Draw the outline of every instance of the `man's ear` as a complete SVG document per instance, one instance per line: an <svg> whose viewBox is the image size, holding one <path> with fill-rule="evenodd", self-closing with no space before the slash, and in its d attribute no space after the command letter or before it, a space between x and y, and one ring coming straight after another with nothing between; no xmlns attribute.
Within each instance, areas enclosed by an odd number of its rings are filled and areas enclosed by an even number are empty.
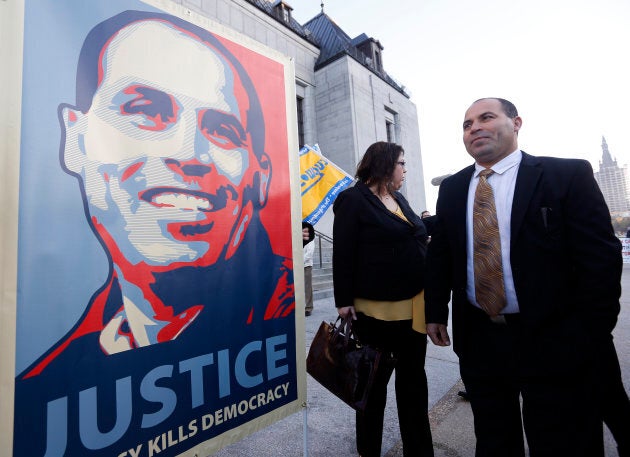
<svg viewBox="0 0 630 457"><path fill-rule="evenodd" d="M59 114L62 132L61 141L62 160L65 167L68 171L79 175L83 169L85 156L82 143L85 130L86 120L86 115L79 110L69 105L61 105L59 109Z"/></svg>
<svg viewBox="0 0 630 457"><path fill-rule="evenodd" d="M268 155L264 151L258 160L259 169L256 173L255 183L257 183L259 192L258 197L258 202L260 208L264 207L266 203L268 198L269 186L271 178L272 170L271 161Z"/></svg>
<svg viewBox="0 0 630 457"><path fill-rule="evenodd" d="M520 116L516 116L513 120L514 128L514 132L518 134L518 132L520 129L522 125L522 119Z"/></svg>

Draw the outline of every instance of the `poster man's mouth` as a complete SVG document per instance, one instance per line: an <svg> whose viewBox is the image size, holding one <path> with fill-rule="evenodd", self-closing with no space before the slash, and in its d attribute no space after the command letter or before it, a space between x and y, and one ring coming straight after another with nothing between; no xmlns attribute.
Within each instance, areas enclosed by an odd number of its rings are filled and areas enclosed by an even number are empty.
<svg viewBox="0 0 630 457"><path fill-rule="evenodd" d="M215 194L168 187L156 187L140 193L140 198L154 206L159 207L179 209L185 211L191 211L212 212L220 210L226 207L228 199L236 200L237 194L235 189L231 187L220 187Z"/></svg>

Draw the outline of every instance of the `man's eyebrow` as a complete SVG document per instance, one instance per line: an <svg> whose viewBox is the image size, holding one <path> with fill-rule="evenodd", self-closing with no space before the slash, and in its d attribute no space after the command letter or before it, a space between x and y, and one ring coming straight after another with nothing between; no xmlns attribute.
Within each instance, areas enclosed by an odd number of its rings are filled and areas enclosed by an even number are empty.
<svg viewBox="0 0 630 457"><path fill-rule="evenodd" d="M231 131L235 133L241 142L245 142L247 138L245 127L239 118L233 113L226 112L215 108L207 108L203 110L200 122L202 129L207 130L209 133L214 132L220 132L221 126L226 127L226 126L231 127Z"/></svg>
<svg viewBox="0 0 630 457"><path fill-rule="evenodd" d="M474 117L478 118L482 118L488 116L488 115L496 117L497 113L489 110L481 113L478 115ZM469 118L464 120L462 126L465 127L473 122L473 118Z"/></svg>
<svg viewBox="0 0 630 457"><path fill-rule="evenodd" d="M159 96L162 94L172 99L186 98L181 94L172 92L169 88L164 88L157 86L152 82L147 81L141 78L139 78L128 83L124 82L121 88L117 90L121 93L129 94L136 93L145 96L155 95ZM136 91L137 88L143 89L143 91Z"/></svg>
<svg viewBox="0 0 630 457"><path fill-rule="evenodd" d="M244 127L240 119L236 115L236 114L228 111L224 111L217 108L207 107L203 109L204 114L212 114L216 118L220 119L228 124L232 124L240 126L244 129Z"/></svg>
<svg viewBox="0 0 630 457"><path fill-rule="evenodd" d="M118 90L117 94L123 94L127 95L136 96L136 101L138 97L146 99L151 99L155 97L166 97L173 99L170 93L166 91L146 83L142 82L133 82L123 86L123 87ZM114 99L116 102L117 95L115 95Z"/></svg>
<svg viewBox="0 0 630 457"><path fill-rule="evenodd" d="M123 88L123 92L127 94L137 93L143 96L154 95L159 95L163 94L169 96L169 93L161 89L145 83L132 83Z"/></svg>
<svg viewBox="0 0 630 457"><path fill-rule="evenodd" d="M120 106L121 112L127 114L143 113L150 116L164 115L163 121L174 121L177 115L178 105L174 97L170 94L154 87L142 84L130 85L123 89L123 92L134 97L133 99L124 101Z"/></svg>

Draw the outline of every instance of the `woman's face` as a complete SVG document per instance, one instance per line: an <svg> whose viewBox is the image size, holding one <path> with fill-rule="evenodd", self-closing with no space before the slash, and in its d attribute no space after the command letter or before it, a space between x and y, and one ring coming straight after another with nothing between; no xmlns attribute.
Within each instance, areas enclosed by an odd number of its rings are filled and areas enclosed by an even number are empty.
<svg viewBox="0 0 630 457"><path fill-rule="evenodd" d="M391 182L392 186L392 190L399 190L402 186L405 178L406 168L404 157L404 153L401 153L398 157L392 176Z"/></svg>

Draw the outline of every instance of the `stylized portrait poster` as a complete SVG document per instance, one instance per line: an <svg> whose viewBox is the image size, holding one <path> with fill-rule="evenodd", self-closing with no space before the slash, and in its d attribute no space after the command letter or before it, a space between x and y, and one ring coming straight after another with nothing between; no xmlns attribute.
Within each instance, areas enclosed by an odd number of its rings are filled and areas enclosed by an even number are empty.
<svg viewBox="0 0 630 457"><path fill-rule="evenodd" d="M300 408L305 392L302 320L296 323L293 253L302 251L298 230L292 230L292 216L299 222L299 193L291 195L291 183L297 181L298 165L289 152L297 149L294 130L293 70L289 60L169 1L102 0L22 0L23 29L13 26L23 37L19 145L6 156L19 157L19 201L17 219L2 224L17 224L16 285L3 281L3 311L14 309L14 358L2 357L2 372L9 366L14 374L12 388L13 408L3 408L2 443L11 442L14 456L204 456ZM12 258L3 252L3 266Z"/></svg>

